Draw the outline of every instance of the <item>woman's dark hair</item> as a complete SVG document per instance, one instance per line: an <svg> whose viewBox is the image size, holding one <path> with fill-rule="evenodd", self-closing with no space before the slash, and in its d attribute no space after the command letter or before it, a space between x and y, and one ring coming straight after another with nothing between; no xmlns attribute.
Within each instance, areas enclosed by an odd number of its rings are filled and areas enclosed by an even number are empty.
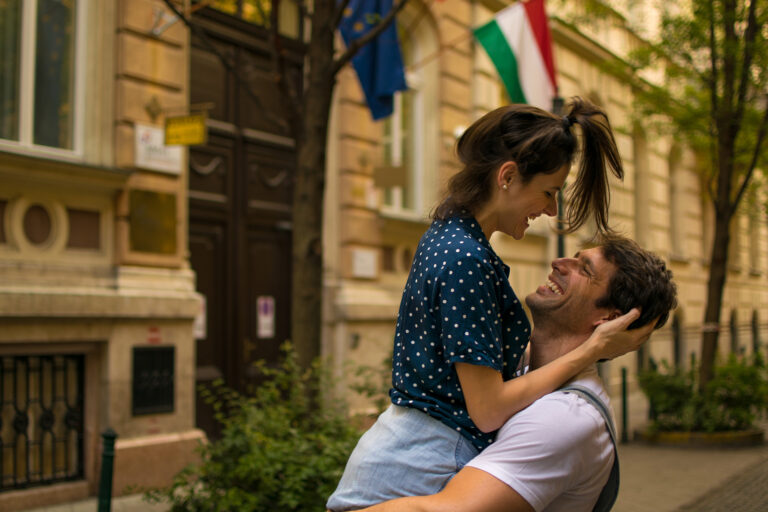
<svg viewBox="0 0 768 512"><path fill-rule="evenodd" d="M609 282L607 294L596 302L596 307L611 307L619 309L623 314L635 307L641 308L641 315L628 328L633 329L647 324L658 318L653 329L658 329L666 323L670 311L677 306L676 287L672 279L672 273L658 256L651 252L643 249L634 241L615 234L601 236L597 242L605 259L615 265L616 269Z"/></svg>
<svg viewBox="0 0 768 512"><path fill-rule="evenodd" d="M458 140L456 148L457 154L464 167L449 180L446 199L432 212L433 218L444 219L456 212L465 210L473 214L490 199L494 184L494 174L506 161L514 161L525 184L538 173L553 174L563 167L571 165L578 145L578 139L574 131L575 123L581 127L581 159L575 183L569 189L564 232L574 232L592 215L599 233L612 232L607 223L610 198L606 162L616 177L623 179L623 167L609 121L604 111L587 101L575 96L566 107L566 115L561 117L529 105L515 104L498 108L486 114L470 126Z"/></svg>

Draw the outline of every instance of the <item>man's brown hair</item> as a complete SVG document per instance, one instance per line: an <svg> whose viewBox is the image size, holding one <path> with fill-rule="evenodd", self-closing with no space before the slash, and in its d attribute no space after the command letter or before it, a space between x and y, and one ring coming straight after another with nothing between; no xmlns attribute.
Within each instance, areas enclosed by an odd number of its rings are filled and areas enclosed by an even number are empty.
<svg viewBox="0 0 768 512"><path fill-rule="evenodd" d="M677 306L676 286L672 280L672 273L657 255L640 247L636 242L618 235L605 235L598 240L598 245L607 260L616 266L616 270L609 283L607 295L597 301L597 307L614 307L625 313L637 306L641 309L641 316L628 327L632 329L646 325L658 317L654 328L658 329L664 325L668 319L670 311Z"/></svg>

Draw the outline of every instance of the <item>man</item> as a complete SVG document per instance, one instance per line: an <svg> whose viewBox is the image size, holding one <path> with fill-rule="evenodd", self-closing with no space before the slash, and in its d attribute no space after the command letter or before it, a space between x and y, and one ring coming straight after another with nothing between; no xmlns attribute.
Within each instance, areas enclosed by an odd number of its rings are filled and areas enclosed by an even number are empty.
<svg viewBox="0 0 768 512"><path fill-rule="evenodd" d="M514 416L499 430L496 441L471 461L437 495L400 498L365 509L370 512L405 511L520 512L591 511L607 482L614 463L614 445L599 408L601 404L588 401L580 394L559 390L540 399ZM660 259L630 240L620 237L607 237L597 247L581 251L574 257L554 260L547 282L526 298L535 326L531 340L529 369L535 369L580 346L601 324L635 308L640 308L629 327L635 328L655 322L654 328L662 327L676 303L676 292L671 273ZM607 405L608 397L594 367L574 378L566 387L575 385L586 389ZM614 501L609 499L607 511Z"/></svg>

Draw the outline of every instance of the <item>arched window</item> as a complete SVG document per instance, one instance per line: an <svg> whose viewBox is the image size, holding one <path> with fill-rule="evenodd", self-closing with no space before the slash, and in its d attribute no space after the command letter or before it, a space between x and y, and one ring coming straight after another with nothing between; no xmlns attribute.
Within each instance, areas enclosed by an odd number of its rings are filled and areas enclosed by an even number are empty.
<svg viewBox="0 0 768 512"><path fill-rule="evenodd" d="M702 220L702 259L708 266L711 258L714 239L715 214L712 201L708 194L704 193L702 196ZM706 182L702 179L702 190L706 190Z"/></svg>
<svg viewBox="0 0 768 512"><path fill-rule="evenodd" d="M752 314L751 323L752 342L753 352L755 354L759 353L762 345L760 338L759 314L757 310L753 310Z"/></svg>
<svg viewBox="0 0 768 512"><path fill-rule="evenodd" d="M649 165L648 145L644 130L640 127L636 125L633 135L633 158L635 178L634 182L635 188L635 239L641 246L649 248L651 239L650 207L651 201L651 181Z"/></svg>
<svg viewBox="0 0 768 512"><path fill-rule="evenodd" d="M731 219L729 231L730 237L728 247L728 271L741 272L743 265L743 260L744 256L742 249L742 228L744 217L741 213L736 212Z"/></svg>
<svg viewBox="0 0 768 512"><path fill-rule="evenodd" d="M636 352L636 365L638 373L645 369L649 358L648 352L647 343L644 343Z"/></svg>
<svg viewBox="0 0 768 512"><path fill-rule="evenodd" d="M684 227L685 225L685 211L686 199L683 180L684 174L681 168L682 163L681 152L679 146L674 146L670 152L668 163L669 175L668 181L669 201L669 227L671 256L681 260L687 258L685 239L686 235Z"/></svg>
<svg viewBox="0 0 768 512"><path fill-rule="evenodd" d="M729 326L730 336L730 347L731 353L736 354L740 353L739 335L738 334L737 311L733 309L730 314L730 322Z"/></svg>
<svg viewBox="0 0 768 512"><path fill-rule="evenodd" d="M393 115L382 121L381 167L385 172L377 173L377 186L382 190L382 210L388 213L423 217L435 201L437 192L436 177L438 147L437 140L438 128L434 125L438 118L437 111L438 59L432 58L439 48L436 30L424 6L417 2L411 2L398 17L398 28L409 90L395 93Z"/></svg>
<svg viewBox="0 0 768 512"><path fill-rule="evenodd" d="M272 2L268 0L210 0L206 3L214 9L228 14L253 24L268 27L270 23L270 18L272 6ZM302 32L299 4L293 1L280 2L278 19L279 25L278 29L281 34L288 37L299 38Z"/></svg>
<svg viewBox="0 0 768 512"><path fill-rule="evenodd" d="M749 254L749 271L752 276L759 276L762 272L762 265L760 260L761 246L763 240L761 235L760 222L760 217L759 212L761 208L756 191L752 190L749 195L748 202L749 206L748 210Z"/></svg>
<svg viewBox="0 0 768 512"><path fill-rule="evenodd" d="M680 311L679 311L673 316L672 327L674 359L675 367L679 368L683 368L685 361L686 346L683 333L683 324Z"/></svg>

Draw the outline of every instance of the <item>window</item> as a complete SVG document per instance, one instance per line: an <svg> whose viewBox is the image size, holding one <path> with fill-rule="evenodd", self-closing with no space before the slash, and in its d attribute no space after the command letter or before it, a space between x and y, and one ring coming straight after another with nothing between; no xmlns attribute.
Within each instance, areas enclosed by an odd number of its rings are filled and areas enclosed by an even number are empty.
<svg viewBox="0 0 768 512"><path fill-rule="evenodd" d="M72 151L77 149L78 112L76 106L77 56L81 11L83 2L76 0L2 0L0 4L0 142L23 147L46 147Z"/></svg>
<svg viewBox="0 0 768 512"><path fill-rule="evenodd" d="M431 19L424 15L421 7L409 4L398 18L399 39L406 69L406 78L409 89L395 94L393 115L382 121L382 138L380 164L376 174L377 185L382 192L382 209L388 213L412 216L422 216L435 200L436 189L437 139L438 127L429 125L437 119L436 89L438 80L437 69L438 59L433 58L438 50L437 39Z"/></svg>
<svg viewBox="0 0 768 512"><path fill-rule="evenodd" d="M705 192L702 196L702 241L702 259L706 266L710 265L714 240L715 214L713 205L708 193ZM702 191L707 186L704 180L702 180Z"/></svg>
<svg viewBox="0 0 768 512"><path fill-rule="evenodd" d="M194 4L202 6L209 6L217 10L242 19L248 22L265 27L269 26L272 4L271 0L199 0ZM279 31L283 36L298 38L301 32L298 2L294 0L281 1L278 19Z"/></svg>
<svg viewBox="0 0 768 512"><path fill-rule="evenodd" d="M650 247L651 235L650 215L651 195L651 182L648 153L648 145L645 132L641 127L636 126L633 135L633 158L635 178L635 239L642 247Z"/></svg>
<svg viewBox="0 0 768 512"><path fill-rule="evenodd" d="M741 272L742 268L742 260L744 255L742 249L741 230L743 222L743 214L740 212L736 212L731 219L729 230L730 237L728 247L728 270L735 272Z"/></svg>
<svg viewBox="0 0 768 512"><path fill-rule="evenodd" d="M413 73L408 73L407 78L409 90L396 93L394 99L394 110L393 115L383 121L382 158L384 166L393 176L395 184L384 188L384 196L383 201L386 206L395 210L414 210L416 206L415 195L417 184L414 179L415 157L414 145L417 134L414 130L414 99L418 99L418 90L419 84L418 77ZM405 43L402 48L405 55Z"/></svg>
<svg viewBox="0 0 768 512"><path fill-rule="evenodd" d="M673 348L674 363L676 368L681 369L685 363L685 354L686 348L681 317L681 313L679 311L674 314L672 324Z"/></svg>
<svg viewBox="0 0 768 512"><path fill-rule="evenodd" d="M671 255L676 258L681 259L685 259L687 257L685 240L686 236L685 227L685 212L686 198L683 171L681 167L682 163L681 152L680 147L674 147L670 152L668 163L668 182L669 218L670 228L669 232L670 238Z"/></svg>
<svg viewBox="0 0 768 512"><path fill-rule="evenodd" d="M739 330L737 314L736 309L732 310L731 309L729 326L730 336L730 347L731 353L736 354L740 354L742 351L740 346L739 335Z"/></svg>
<svg viewBox="0 0 768 512"><path fill-rule="evenodd" d="M749 195L748 202L748 229L749 237L748 241L749 247L749 270L752 276L756 276L761 274L761 249L763 242L759 220L760 203L758 199L756 190L752 190Z"/></svg>
<svg viewBox="0 0 768 512"><path fill-rule="evenodd" d="M757 310L753 310L752 314L751 323L752 344L753 350L753 354L759 353L762 344L760 337L760 332L759 315Z"/></svg>

